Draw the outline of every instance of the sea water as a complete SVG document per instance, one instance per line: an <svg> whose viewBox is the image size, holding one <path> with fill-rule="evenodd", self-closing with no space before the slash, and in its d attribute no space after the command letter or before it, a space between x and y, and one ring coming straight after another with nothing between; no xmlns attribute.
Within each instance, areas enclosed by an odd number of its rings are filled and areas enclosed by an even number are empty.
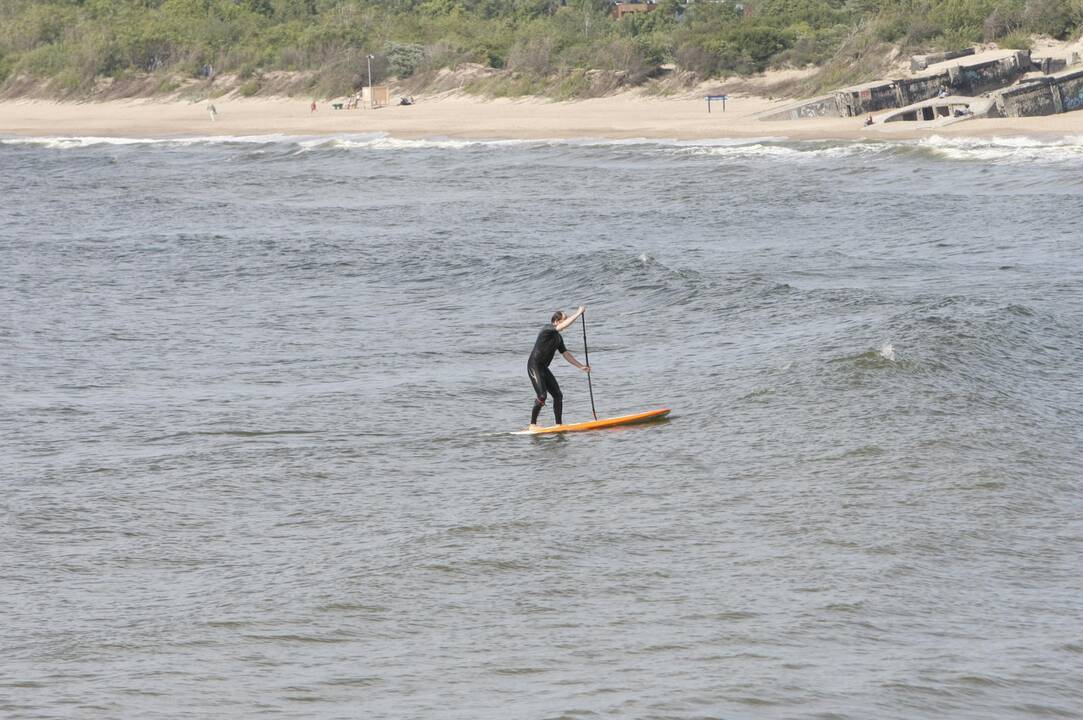
<svg viewBox="0 0 1083 720"><path fill-rule="evenodd" d="M1083 717L1083 380L1082 139L933 139L909 142L407 141L373 135L330 138L5 138L0 151L0 716L26 718L850 718L854 719ZM521 437L534 398L524 366L536 334L555 310L585 305L595 401L601 417L670 406L667 423L563 437ZM591 417L586 376L556 358L568 421ZM564 332L569 351L585 360L579 323Z"/></svg>

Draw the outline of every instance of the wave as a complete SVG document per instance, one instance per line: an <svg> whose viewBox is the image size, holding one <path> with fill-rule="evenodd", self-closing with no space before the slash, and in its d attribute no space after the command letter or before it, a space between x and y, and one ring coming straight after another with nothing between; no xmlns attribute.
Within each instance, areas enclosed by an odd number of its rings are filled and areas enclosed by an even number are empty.
<svg viewBox="0 0 1083 720"><path fill-rule="evenodd" d="M725 144L685 143L675 149L674 153L680 155L703 156L717 156L729 158L757 158L797 160L809 160L843 158L897 153L902 146L897 143L882 143L831 141L791 141L784 139L771 138L750 140L743 143Z"/></svg>
<svg viewBox="0 0 1083 720"><path fill-rule="evenodd" d="M979 161L1010 164L1040 162L1051 163L1077 161L1083 157L1083 136L1068 136L1056 138L1015 137L959 138L933 136L917 140L849 141L793 141L774 139L762 139L740 144L718 146L701 143L685 143L674 150L675 154L720 156L730 158L771 158L795 161L810 160L912 156L951 161Z"/></svg>
<svg viewBox="0 0 1083 720"><path fill-rule="evenodd" d="M785 142L785 138L778 137L702 140L691 141L672 139L631 138L621 139L587 138L498 139L464 139L443 137L413 138L398 138L385 133L368 133L320 136L295 136L279 134L235 136L208 136L148 138L89 136L58 136L0 137L0 145L23 146L37 146L50 149L65 150L104 146L140 146L185 147L203 145L243 145L288 146L302 152L354 150L417 150L421 149L458 150L477 148L520 147L583 147L594 148L617 147L654 147L678 150L689 149L717 150L773 142Z"/></svg>
<svg viewBox="0 0 1083 720"><path fill-rule="evenodd" d="M393 137L385 133L373 133L364 135L332 136L298 141L298 145L306 149L365 149L388 150L413 149L444 149L457 150L473 148L512 147L577 147L600 148L655 147L679 149L689 147L721 148L745 146L768 142L786 142L784 137L766 137L738 139L693 140L634 138L615 139L593 138L490 139L462 139L439 137L407 139Z"/></svg>
<svg viewBox="0 0 1083 720"><path fill-rule="evenodd" d="M56 150L67 150L106 146L156 146L160 147L223 146L232 145L274 147L295 154L352 151L400 151L423 150L456 151L510 147L543 148L639 149L677 156L712 156L730 159L753 159L801 161L910 156L952 161L1016 164L1029 163L1061 163L1083 159L1083 136L963 138L936 136L915 140L797 141L775 136L686 140L641 138L610 139L600 138L534 139L464 139L443 137L398 138L385 133L369 133L322 136L266 135L237 135L151 138L83 136L0 137L0 146L35 146Z"/></svg>
<svg viewBox="0 0 1083 720"><path fill-rule="evenodd" d="M894 366L906 368L911 367L912 363L897 361L894 345L890 342L884 342L874 349L869 349L859 353L845 355L831 359L829 363L840 363L858 369L875 369L888 368Z"/></svg>
<svg viewBox="0 0 1083 720"><path fill-rule="evenodd" d="M910 142L913 146L927 150L935 157L951 160L976 161L1011 164L1040 162L1053 163L1083 159L1083 136L1068 136L1057 138L1013 137L963 138L949 138L938 135Z"/></svg>
<svg viewBox="0 0 1083 720"><path fill-rule="evenodd" d="M239 136L199 136L179 138L145 138L86 136L62 136L12 137L0 138L0 145L21 146L38 146L50 149L65 150L86 148L98 146L148 146L185 147L199 145L224 145L228 144L261 145L269 145L296 141L298 139L285 135L271 135Z"/></svg>
<svg viewBox="0 0 1083 720"><path fill-rule="evenodd" d="M478 147L517 146L539 144L543 141L517 140L473 140L446 138L410 139L396 138L384 133L374 133L365 135L335 136L298 140L296 144L302 152L325 150L412 150L423 149L460 150Z"/></svg>

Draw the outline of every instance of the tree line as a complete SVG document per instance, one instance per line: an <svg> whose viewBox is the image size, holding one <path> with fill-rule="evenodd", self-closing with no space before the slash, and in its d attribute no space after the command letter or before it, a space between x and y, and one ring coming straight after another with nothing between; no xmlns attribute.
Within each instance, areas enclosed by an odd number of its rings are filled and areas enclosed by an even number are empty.
<svg viewBox="0 0 1083 720"><path fill-rule="evenodd" d="M1023 47L1032 33L1063 39L1078 35L1083 24L1083 0L659 0L654 11L613 19L608 0L1 0L0 5L0 83L47 81L60 91L85 92L101 79L153 75L184 79L226 74L239 78L245 92L257 93L269 74L282 71L303 75L305 90L330 95L349 92L366 83L370 54L374 81L409 78L470 62L501 71L489 89L496 93L560 92L572 96L589 92L588 75L601 73L620 85L637 85L670 64L699 78L755 73L767 68L826 63L860 39L865 43L888 43L914 50L950 49L981 41L1007 41Z"/></svg>

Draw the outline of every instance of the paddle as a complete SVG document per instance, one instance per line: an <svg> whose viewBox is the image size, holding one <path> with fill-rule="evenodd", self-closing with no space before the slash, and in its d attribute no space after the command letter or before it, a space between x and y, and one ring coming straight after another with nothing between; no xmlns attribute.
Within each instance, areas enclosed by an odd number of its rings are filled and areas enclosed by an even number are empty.
<svg viewBox="0 0 1083 720"><path fill-rule="evenodd" d="M584 342L584 353L585 363L588 367L590 366L589 355L589 349L587 345L586 323L585 318L585 310L581 317ZM598 420L594 402L591 377L591 373L589 371L587 374L593 416L596 421Z"/></svg>

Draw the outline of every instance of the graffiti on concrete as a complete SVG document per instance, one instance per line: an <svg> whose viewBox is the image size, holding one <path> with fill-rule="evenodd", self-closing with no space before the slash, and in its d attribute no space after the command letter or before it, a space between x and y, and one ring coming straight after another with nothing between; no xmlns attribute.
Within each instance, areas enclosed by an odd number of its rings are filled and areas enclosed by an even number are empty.
<svg viewBox="0 0 1083 720"><path fill-rule="evenodd" d="M1063 82L1060 87L1064 112L1076 110L1083 108L1083 78L1072 78Z"/></svg>
<svg viewBox="0 0 1083 720"><path fill-rule="evenodd" d="M1083 108L1083 87L1073 96L1066 96L1063 100L1063 105L1066 112Z"/></svg>

